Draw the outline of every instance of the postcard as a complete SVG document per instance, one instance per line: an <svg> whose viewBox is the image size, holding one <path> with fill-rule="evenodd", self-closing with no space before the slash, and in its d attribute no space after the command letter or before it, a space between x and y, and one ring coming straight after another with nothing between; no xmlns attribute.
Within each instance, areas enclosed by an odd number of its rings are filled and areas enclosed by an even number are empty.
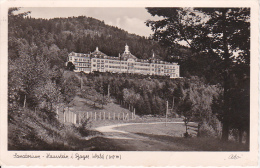
<svg viewBox="0 0 260 168"><path fill-rule="evenodd" d="M140 166L148 167L181 166L257 166L259 157L258 136L259 131L258 82L259 70L258 63L259 33L258 0L238 1L179 1L175 0L163 1L156 0L148 1L72 1L68 0L46 1L16 1L10 0L1 2L1 76L2 80L1 89L0 163L4 166Z"/></svg>

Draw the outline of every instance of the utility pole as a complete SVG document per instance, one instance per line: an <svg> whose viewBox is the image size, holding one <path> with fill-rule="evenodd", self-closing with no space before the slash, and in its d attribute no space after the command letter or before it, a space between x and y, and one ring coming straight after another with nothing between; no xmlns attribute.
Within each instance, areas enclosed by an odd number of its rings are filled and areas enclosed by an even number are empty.
<svg viewBox="0 0 260 168"><path fill-rule="evenodd" d="M108 84L108 99L110 96L110 84Z"/></svg>
<svg viewBox="0 0 260 168"><path fill-rule="evenodd" d="M172 109L174 108L174 102L175 104L174 100L175 102L175 97L173 96Z"/></svg>
<svg viewBox="0 0 260 168"><path fill-rule="evenodd" d="M23 108L27 107L26 106L26 95L25 95Z"/></svg>
<svg viewBox="0 0 260 168"><path fill-rule="evenodd" d="M82 77L80 78L81 84L81 91L83 87L83 81Z"/></svg>
<svg viewBox="0 0 260 168"><path fill-rule="evenodd" d="M167 126L167 120L168 108L168 101L166 101L166 115L165 122L165 126Z"/></svg>

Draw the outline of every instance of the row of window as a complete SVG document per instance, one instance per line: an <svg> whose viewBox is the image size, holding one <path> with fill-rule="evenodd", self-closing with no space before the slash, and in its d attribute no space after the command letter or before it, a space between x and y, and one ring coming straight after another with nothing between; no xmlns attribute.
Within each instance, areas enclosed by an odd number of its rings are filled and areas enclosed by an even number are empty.
<svg viewBox="0 0 260 168"><path fill-rule="evenodd" d="M80 71L90 71L90 69L88 68L77 68L76 66L75 70Z"/></svg>
<svg viewBox="0 0 260 168"><path fill-rule="evenodd" d="M75 63L75 66L84 67L91 67L91 64L81 63Z"/></svg>
<svg viewBox="0 0 260 168"><path fill-rule="evenodd" d="M104 60L96 59L98 60L94 59L93 58L93 62L104 63L116 64L120 64L120 61L112 61ZM152 64L152 67L158 68L162 67L160 68L168 68L172 69L173 68L174 70L175 66L160 65ZM145 66L150 66L150 64L148 63L129 63L129 65ZM79 59L79 62L81 62L81 61L90 63L92 61L84 59ZM122 62L121 60L121 64L127 64L127 62ZM75 61L78 61L76 58ZM71 58L70 56L70 60L72 60Z"/></svg>
<svg viewBox="0 0 260 168"><path fill-rule="evenodd" d="M86 56L90 56L88 54L76 53L71 53L75 55L76 56L80 56L78 57L82 56L80 57Z"/></svg>
<svg viewBox="0 0 260 168"><path fill-rule="evenodd" d="M86 62L90 63L92 61L89 59L80 58L78 59L79 58L74 58L74 61L77 62ZM68 60L73 61L73 58L71 57L68 58L70 59Z"/></svg>
<svg viewBox="0 0 260 168"><path fill-rule="evenodd" d="M121 69L119 68L123 69L127 69L127 67L125 66L111 66L105 65L93 64L93 67L101 68L104 69L104 67L107 68L112 68ZM156 69L152 68L154 69L151 69L151 71L162 72L164 71L166 73L172 73L176 71L174 69L170 70L166 70L160 69L155 68ZM133 67L129 67L129 69L141 70L146 71L150 71L150 69L148 68L141 68ZM86 66L89 67L91 66Z"/></svg>
<svg viewBox="0 0 260 168"><path fill-rule="evenodd" d="M90 64L80 63L75 63L76 66L81 66L90 67ZM160 71L160 66L155 66L155 69L159 68ZM173 67L172 71L176 70L175 69L175 67ZM96 67L96 64L93 64L93 67ZM133 66L133 64L131 63L128 65ZM98 67L101 65L99 64L97 64L97 68ZM171 70L164 70L167 71L171 72ZM108 65L105 65L106 66L104 67L108 67ZM102 65L100 66L104 66L104 65L101 64ZM154 71L154 69L151 70ZM123 66L122 68L124 68Z"/></svg>
<svg viewBox="0 0 260 168"><path fill-rule="evenodd" d="M133 68L136 70L146 71L150 71L150 69L144 68Z"/></svg>

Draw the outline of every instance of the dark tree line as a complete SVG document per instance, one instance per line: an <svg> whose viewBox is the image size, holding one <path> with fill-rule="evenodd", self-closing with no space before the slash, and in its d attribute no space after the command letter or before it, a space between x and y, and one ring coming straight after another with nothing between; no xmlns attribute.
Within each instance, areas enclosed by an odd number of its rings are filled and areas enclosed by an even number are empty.
<svg viewBox="0 0 260 168"><path fill-rule="evenodd" d="M151 77L134 74L121 74L99 73L97 74L89 74L83 75L84 87L89 87L94 86L95 90L108 96L108 89L110 96L118 101L124 101L128 104L132 105L135 109L137 114L141 116L145 115L149 115L165 117L166 107L166 101L169 101L169 108L172 109L169 116L175 116L177 115L187 117L187 123L191 121L198 122L200 126L198 132L198 136L210 136L219 137L221 127L219 127L220 122L211 107L214 102L214 97L218 98L221 94L222 90L219 85L209 85L204 83L203 79L194 76L190 78L172 79L165 77ZM89 96L82 96L87 98ZM83 92L86 94L89 92Z"/></svg>
<svg viewBox="0 0 260 168"><path fill-rule="evenodd" d="M167 53L164 48L157 43L144 37L139 36L134 34L130 34L123 30L116 27L107 25L103 22L93 18L84 16L64 18L44 19L37 19L26 16L27 17L22 16L17 20L10 20L11 28L17 30L12 32L17 38L21 38L26 39L29 44L36 43L36 46L42 42L48 46L48 47L54 44L61 49L65 49L69 52L89 53L94 51L97 46L100 50L110 56L116 56L124 51L124 47L127 43L130 47L131 52L139 58L147 59L151 57L154 52L157 57L162 58L166 57Z"/></svg>
<svg viewBox="0 0 260 168"><path fill-rule="evenodd" d="M211 83L219 83L223 88L222 96L218 98L214 101L217 109L215 112L223 124L222 133L222 140L228 140L230 130L234 128L238 129L241 136L243 132L247 132L247 142L249 142L249 117L250 111L249 107L250 79L250 21L250 8L147 8L148 12L153 16L157 15L165 18L158 21L147 21L147 26L150 26L154 32L154 39L158 41L163 45L171 49L180 41L185 41L191 50L191 58L182 63L185 65L189 64L192 68L196 68L200 67L199 71L204 72L206 80Z"/></svg>

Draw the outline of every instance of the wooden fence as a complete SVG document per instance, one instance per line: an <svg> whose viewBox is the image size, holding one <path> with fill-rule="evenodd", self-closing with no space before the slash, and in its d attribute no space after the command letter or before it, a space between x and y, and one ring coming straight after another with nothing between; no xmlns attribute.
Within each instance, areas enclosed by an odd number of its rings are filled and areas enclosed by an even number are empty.
<svg viewBox="0 0 260 168"><path fill-rule="evenodd" d="M122 112L120 113L110 112L85 112L85 117L90 120L94 121L101 120L132 120L136 118L135 114L134 112L130 113L124 112L126 113Z"/></svg>
<svg viewBox="0 0 260 168"><path fill-rule="evenodd" d="M70 108L62 106L57 108L56 111L58 119L60 117L58 116L62 117L59 115L59 111L61 111L63 112L63 122L66 123L80 124L81 120L84 118L86 118L92 121L105 120L120 120L127 121L136 119L135 110L135 108L131 105L127 103L124 101L119 101L119 103L122 107L126 108L131 112L103 112L89 112L81 111L73 112L73 110L70 110Z"/></svg>
<svg viewBox="0 0 260 168"><path fill-rule="evenodd" d="M66 123L80 124L81 120L81 119L85 118L88 119L92 121L105 120L121 120L125 121L134 120L136 117L134 112L130 113L124 112L119 113L111 112L85 112L81 111L76 113L74 112L69 111L65 111L63 116L63 120L65 124Z"/></svg>
<svg viewBox="0 0 260 168"><path fill-rule="evenodd" d="M75 124L80 123L78 117L78 115L73 112L69 111L65 111L63 117L64 124L65 123L71 123Z"/></svg>

